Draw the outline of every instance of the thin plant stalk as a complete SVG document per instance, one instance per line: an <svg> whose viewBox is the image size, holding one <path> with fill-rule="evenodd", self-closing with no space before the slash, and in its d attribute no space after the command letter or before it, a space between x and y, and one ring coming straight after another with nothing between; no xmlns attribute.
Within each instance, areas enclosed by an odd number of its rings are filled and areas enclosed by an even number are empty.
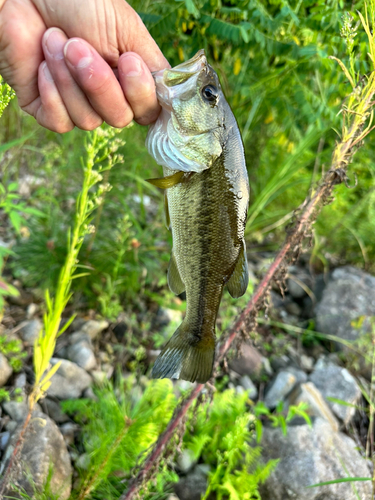
<svg viewBox="0 0 375 500"><path fill-rule="evenodd" d="M112 155L116 150L111 142L117 131L98 129L88 134L85 146L87 152L85 162L82 159L83 181L81 190L77 198L73 230L68 232L67 252L64 264L60 272L54 298L47 289L45 297L46 309L43 320L44 326L34 344L34 360L35 382L31 393L28 398L28 413L0 484L0 497L1 499L7 486L16 459L22 448L23 441L36 403L46 392L50 386L52 377L61 365L61 361L51 366L51 361L56 345L57 338L69 327L75 316L72 316L61 329L60 326L63 312L72 296L71 288L73 280L87 275L86 271L82 273L77 272L79 265L78 256L86 235L92 233L92 228L89 224L94 210L102 203L104 193L110 189L109 184L100 184L95 192L90 192L95 185L101 182L103 178L100 172L110 169L121 159L118 155ZM101 165L107 160L107 166Z"/></svg>

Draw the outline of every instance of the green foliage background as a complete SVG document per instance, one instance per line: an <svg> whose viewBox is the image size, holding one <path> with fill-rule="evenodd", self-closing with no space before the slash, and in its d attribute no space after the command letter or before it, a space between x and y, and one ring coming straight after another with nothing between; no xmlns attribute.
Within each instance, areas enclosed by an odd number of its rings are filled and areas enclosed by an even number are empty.
<svg viewBox="0 0 375 500"><path fill-rule="evenodd" d="M362 7L362 2L352 3L340 1L217 1L139 1L132 2L173 67L201 48L205 49L209 60L219 74L227 97L236 115L244 140L251 187L251 203L246 234L250 253L263 249L272 250L278 247L284 236L285 225L329 161L341 118L338 111L350 88L344 75L328 56L345 57L346 41L340 35L346 10L353 11L352 29L357 22L356 11ZM82 255L91 272L89 276L76 283L83 306L99 306L105 315L115 317L125 304L137 302L140 295L158 289L166 302L173 307L173 298L165 288L165 273L172 241L163 224L162 194L144 180L161 174L160 169L147 154L144 145L146 130L136 125L123 131L124 146L119 149L124 158L123 165L114 167L105 179L112 187L93 222L97 231L86 240ZM19 234L11 271L28 285L44 288L54 284L65 255L67 226L71 225L75 199L80 187L79 157L84 155L84 132L76 130L62 136L43 130L30 118L20 113L14 101L6 111L0 126L1 142L6 144L17 138L18 145L2 156L2 185L13 187L29 174L36 177L35 187L27 201L17 201L27 220ZM351 190L339 185L335 204L327 207L315 226L313 263L320 270L326 265L327 253L342 261L373 267L374 249L373 241L375 212L373 140L371 136L356 157L350 173L358 173L358 186ZM354 52L362 57L355 60L355 70L366 74L365 34L360 31L354 38Z"/></svg>

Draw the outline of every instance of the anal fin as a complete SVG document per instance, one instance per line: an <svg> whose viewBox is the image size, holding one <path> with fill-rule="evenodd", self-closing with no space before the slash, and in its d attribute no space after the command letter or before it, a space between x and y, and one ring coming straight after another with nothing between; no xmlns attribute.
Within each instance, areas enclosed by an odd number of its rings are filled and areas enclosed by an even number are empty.
<svg viewBox="0 0 375 500"><path fill-rule="evenodd" d="M170 289L174 294L178 295L185 291L185 286L183 282L179 271L177 267L177 263L174 255L172 250L171 256L168 268L168 284Z"/></svg>
<svg viewBox="0 0 375 500"><path fill-rule="evenodd" d="M248 284L249 279L247 258L246 253L246 245L244 240L242 240L241 248L237 262L234 270L227 284L228 291L233 298L237 298L242 296L246 291Z"/></svg>

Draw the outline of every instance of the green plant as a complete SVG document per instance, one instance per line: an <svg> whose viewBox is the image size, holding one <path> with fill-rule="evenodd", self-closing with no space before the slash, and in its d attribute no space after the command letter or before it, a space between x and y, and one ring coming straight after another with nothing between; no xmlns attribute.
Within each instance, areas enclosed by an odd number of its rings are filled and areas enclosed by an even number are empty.
<svg viewBox="0 0 375 500"><path fill-rule="evenodd" d="M135 376L124 379L120 378L115 386L109 383L95 389L96 400L71 400L62 403L63 411L74 415L75 420L81 424L84 447L89 459L88 468L80 470L81 483L72 496L79 499L90 498L108 500L118 497L123 488L124 482L130 481L129 470L142 460L143 455L155 441L171 417L177 402L173 392L172 382L168 380L159 380L148 383L143 394L139 387L135 385ZM154 492L143 491L142 498L167 498L167 484L177 479L176 474L168 470L164 461L158 468Z"/></svg>
<svg viewBox="0 0 375 500"><path fill-rule="evenodd" d="M184 446L193 453L195 460L201 460L212 467L209 476L209 485L203 499L207 499L211 492L215 492L219 500L226 498L233 500L260 499L258 489L259 483L263 482L277 465L277 461L271 461L266 464L261 464L261 447L252 445L255 435L255 424L256 418L247 405L248 399L247 394L236 394L234 390L227 390L221 393L215 393L211 404L202 405L198 408L195 422L184 438Z"/></svg>
<svg viewBox="0 0 375 500"><path fill-rule="evenodd" d="M10 339L5 335L0 335L0 352L5 355L8 359L10 364L14 371L20 371L22 367L23 360L27 355L27 353L23 352L23 345L21 341L17 339Z"/></svg>

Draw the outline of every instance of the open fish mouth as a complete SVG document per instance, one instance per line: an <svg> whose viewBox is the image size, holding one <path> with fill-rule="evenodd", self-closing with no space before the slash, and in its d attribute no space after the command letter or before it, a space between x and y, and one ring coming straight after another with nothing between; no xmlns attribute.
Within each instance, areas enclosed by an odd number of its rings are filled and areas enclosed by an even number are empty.
<svg viewBox="0 0 375 500"><path fill-rule="evenodd" d="M204 50L201 49L190 59L171 69L164 69L151 73L155 81L157 97L162 107L170 111L171 109L171 100L183 94L190 89L195 87L197 78L202 71L208 71L209 67L207 61Z"/></svg>

